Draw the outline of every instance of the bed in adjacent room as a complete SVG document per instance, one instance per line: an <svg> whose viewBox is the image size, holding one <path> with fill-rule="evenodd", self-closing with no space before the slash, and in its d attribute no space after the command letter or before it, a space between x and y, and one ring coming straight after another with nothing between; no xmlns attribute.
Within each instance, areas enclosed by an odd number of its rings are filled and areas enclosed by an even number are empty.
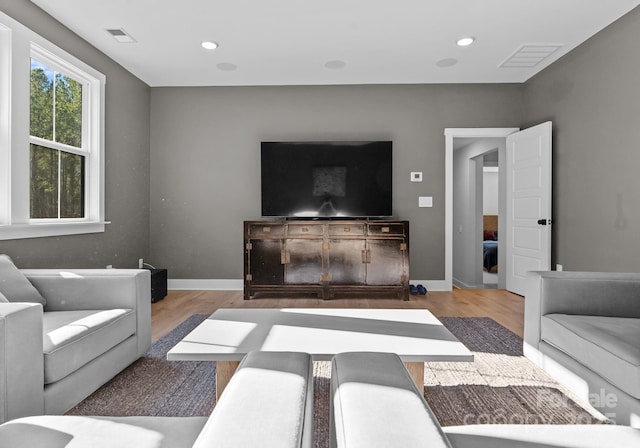
<svg viewBox="0 0 640 448"><path fill-rule="evenodd" d="M483 269L488 272L493 273L498 273L498 215L483 215Z"/></svg>

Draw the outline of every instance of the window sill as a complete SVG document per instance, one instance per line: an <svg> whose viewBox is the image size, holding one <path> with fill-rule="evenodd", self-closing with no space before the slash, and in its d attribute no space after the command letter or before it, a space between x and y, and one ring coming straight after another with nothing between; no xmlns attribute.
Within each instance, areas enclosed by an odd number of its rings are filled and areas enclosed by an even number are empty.
<svg viewBox="0 0 640 448"><path fill-rule="evenodd" d="M94 222L77 222L55 223L19 224L5 225L0 225L0 240L7 240L57 236L96 233L101 233L105 231L105 225L110 222Z"/></svg>

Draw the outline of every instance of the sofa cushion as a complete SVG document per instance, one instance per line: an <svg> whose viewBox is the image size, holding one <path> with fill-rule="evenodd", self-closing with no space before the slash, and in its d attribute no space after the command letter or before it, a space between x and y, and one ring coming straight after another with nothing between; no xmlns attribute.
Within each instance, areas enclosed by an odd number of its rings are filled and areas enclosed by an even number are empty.
<svg viewBox="0 0 640 448"><path fill-rule="evenodd" d="M264 448L297 448L311 446L313 431L313 412L311 406L313 398L313 365L310 355L305 353L285 352L249 352L244 358L224 390L210 417L193 448L206 448L210 447L229 448L259 447Z"/></svg>
<svg viewBox="0 0 640 448"><path fill-rule="evenodd" d="M91 417L69 416L37 416L13 420L0 426L0 448L10 447L84 448L130 447L143 448L191 448L201 429L206 421L206 417Z"/></svg>
<svg viewBox="0 0 640 448"><path fill-rule="evenodd" d="M541 339L554 346L633 397L640 399L640 319L634 318L570 315L562 314L549 314L542 317L541 324Z"/></svg>
<svg viewBox="0 0 640 448"><path fill-rule="evenodd" d="M482 424L478 425L454 426L442 428L454 448L612 448L640 446L640 429L616 425L537 425L497 424Z"/></svg>
<svg viewBox="0 0 640 448"><path fill-rule="evenodd" d="M45 300L39 292L24 275L14 264L10 257L0 253L0 291L6 298L9 302L24 302L46 304Z"/></svg>
<svg viewBox="0 0 640 448"><path fill-rule="evenodd" d="M51 311L43 314L43 340L45 384L56 382L109 350L132 335L136 333L136 319L135 312L130 309L112 309L104 310Z"/></svg>

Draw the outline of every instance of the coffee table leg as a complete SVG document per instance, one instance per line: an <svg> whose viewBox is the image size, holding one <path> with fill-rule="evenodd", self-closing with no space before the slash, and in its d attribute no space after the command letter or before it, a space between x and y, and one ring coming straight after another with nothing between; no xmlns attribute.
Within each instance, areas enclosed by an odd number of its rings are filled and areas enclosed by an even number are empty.
<svg viewBox="0 0 640 448"><path fill-rule="evenodd" d="M239 364L239 361L216 361L216 400L219 399L224 389L230 380Z"/></svg>
<svg viewBox="0 0 640 448"><path fill-rule="evenodd" d="M424 392L424 362L405 362L405 365L410 375L418 387L419 391Z"/></svg>

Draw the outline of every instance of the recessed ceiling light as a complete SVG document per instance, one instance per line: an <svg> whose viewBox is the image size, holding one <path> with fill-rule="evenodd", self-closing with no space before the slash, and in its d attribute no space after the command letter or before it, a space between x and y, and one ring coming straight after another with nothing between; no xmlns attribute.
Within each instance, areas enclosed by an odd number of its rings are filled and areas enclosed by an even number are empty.
<svg viewBox="0 0 640 448"><path fill-rule="evenodd" d="M446 58L440 60L436 62L436 66L443 68L451 67L457 64L458 60L454 58Z"/></svg>
<svg viewBox="0 0 640 448"><path fill-rule="evenodd" d="M470 36L469 37L465 37L461 38L457 41L457 45L463 47L471 45L475 40L475 38Z"/></svg>
<svg viewBox="0 0 640 448"><path fill-rule="evenodd" d="M328 61L324 64L325 68L333 70L337 70L346 67L346 63L344 61L338 60L330 60L332 61Z"/></svg>
<svg viewBox="0 0 640 448"><path fill-rule="evenodd" d="M201 45L204 49L211 50L218 48L218 44L216 42L210 41L203 41L201 44Z"/></svg>
<svg viewBox="0 0 640 448"><path fill-rule="evenodd" d="M237 65L227 62L220 62L222 63L218 63L216 66L219 70L226 71L233 71L237 69Z"/></svg>

